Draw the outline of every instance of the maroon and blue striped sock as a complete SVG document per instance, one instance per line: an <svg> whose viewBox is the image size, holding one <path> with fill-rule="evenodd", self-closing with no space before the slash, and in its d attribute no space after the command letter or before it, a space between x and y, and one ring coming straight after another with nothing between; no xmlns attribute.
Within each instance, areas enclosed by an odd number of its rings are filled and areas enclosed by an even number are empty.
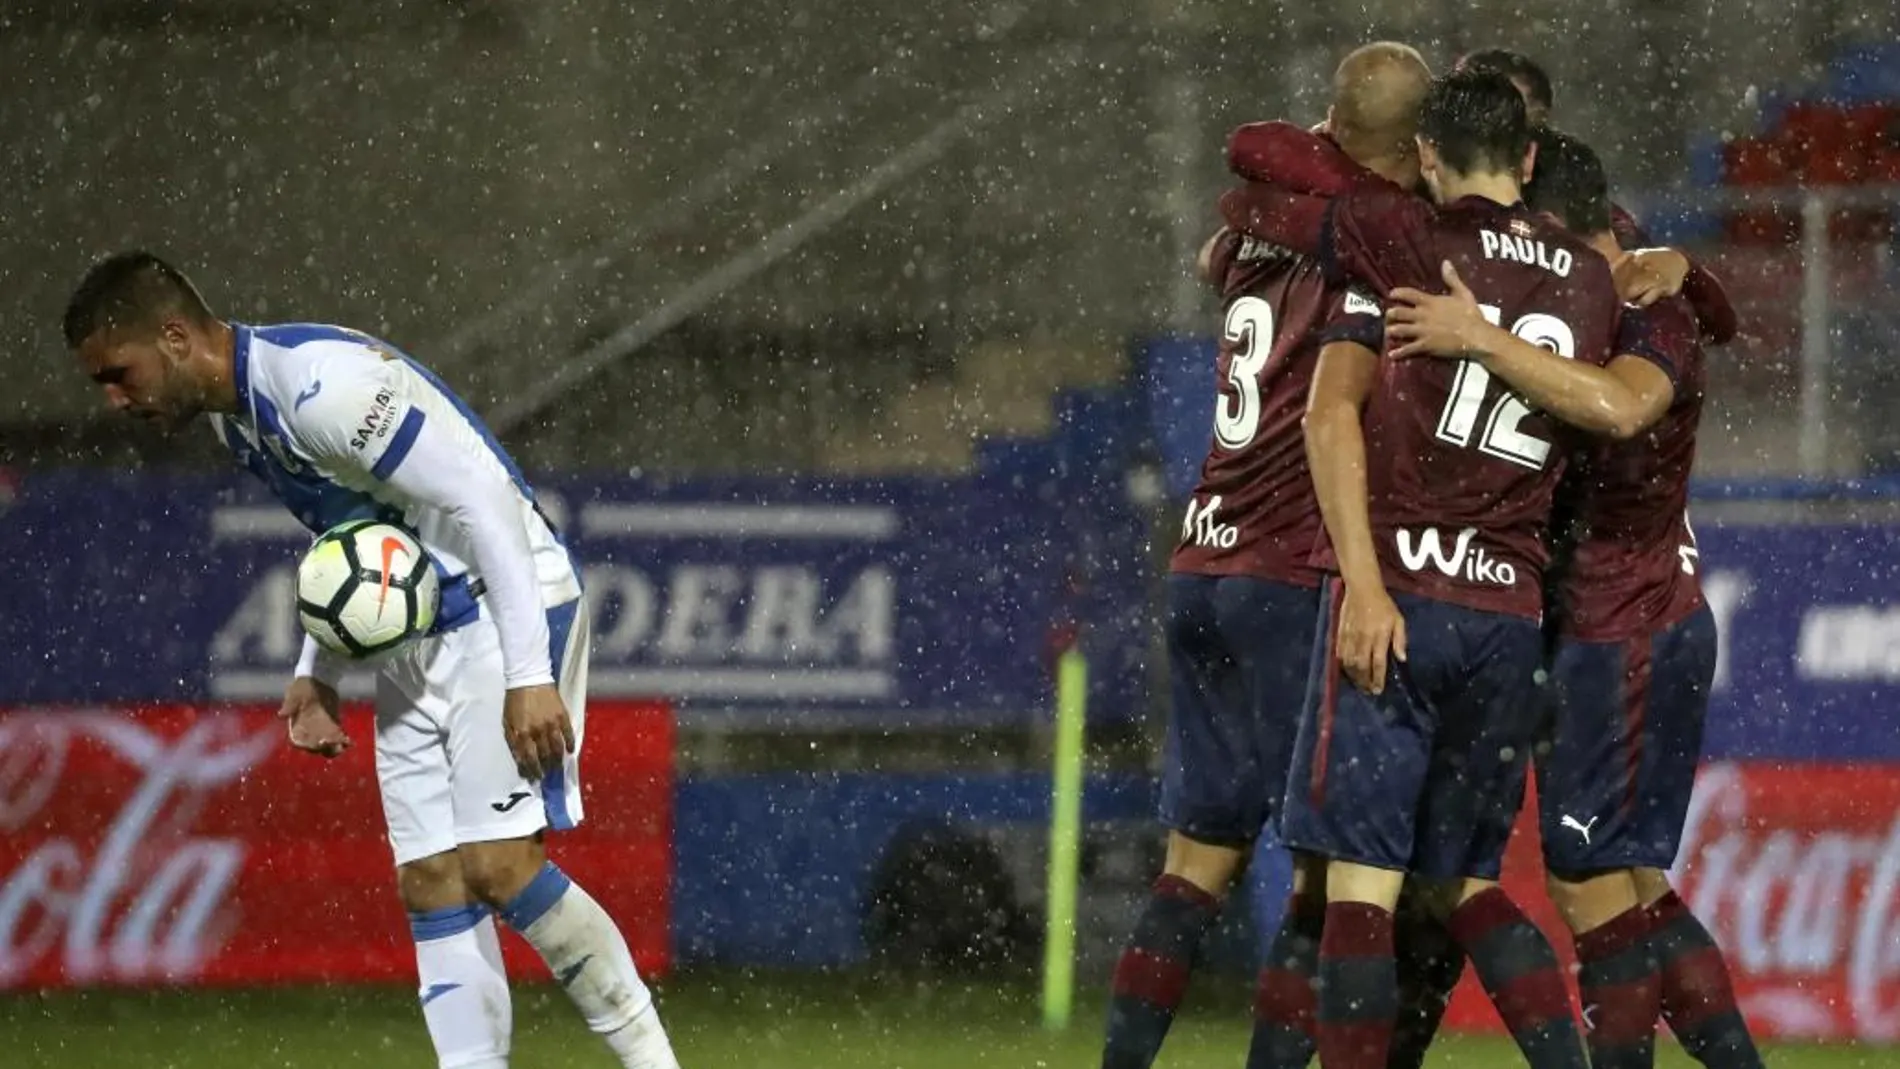
<svg viewBox="0 0 1900 1069"><path fill-rule="evenodd" d="M1175 875L1163 875L1154 882L1148 902L1116 966L1101 1069L1151 1069L1183 998L1204 934L1220 913L1221 899Z"/></svg>
<svg viewBox="0 0 1900 1069"><path fill-rule="evenodd" d="M1687 1053L1710 1069L1761 1069L1763 1063L1737 1004L1724 956L1706 929L1674 891L1647 907L1650 926L1650 943L1660 970L1662 1015Z"/></svg>
<svg viewBox="0 0 1900 1069"><path fill-rule="evenodd" d="M1321 894L1309 893L1290 897L1281 924L1260 971L1256 990L1254 1030L1246 1064L1247 1069L1306 1069L1316 1050L1315 1025L1320 944L1326 917L1325 903Z"/></svg>
<svg viewBox="0 0 1900 1069"><path fill-rule="evenodd" d="M1560 964L1550 943L1501 889L1493 887L1466 900L1451 916L1448 929L1467 953L1485 990L1532 1069L1589 1069Z"/></svg>
<svg viewBox="0 0 1900 1069"><path fill-rule="evenodd" d="M1385 1069L1397 1013L1397 986L1393 947L1394 914L1380 906L1355 902L1335 902L1327 904L1319 960L1319 990L1316 1034L1320 1060L1325 1069Z"/></svg>
<svg viewBox="0 0 1900 1069"><path fill-rule="evenodd" d="M1651 925L1648 912L1639 905L1575 938L1588 1050L1592 1069L1649 1069L1654 1063L1655 1030L1660 1008L1661 979L1649 939Z"/></svg>

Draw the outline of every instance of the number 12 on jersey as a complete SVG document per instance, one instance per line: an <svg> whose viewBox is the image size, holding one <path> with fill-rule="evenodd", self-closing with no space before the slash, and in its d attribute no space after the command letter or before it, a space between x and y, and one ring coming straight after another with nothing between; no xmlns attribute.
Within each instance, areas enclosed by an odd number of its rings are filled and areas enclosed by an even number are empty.
<svg viewBox="0 0 1900 1069"><path fill-rule="evenodd" d="M1492 405L1476 447L1482 452L1533 470L1541 470L1549 458L1551 443L1519 430L1519 423L1533 412L1531 406L1519 395L1506 391ZM1473 360L1460 361L1435 436L1461 447L1469 447L1480 419L1491 380L1489 371ZM1541 313L1530 313L1517 320L1510 329L1512 334L1567 359L1575 356L1574 332L1559 318ZM1483 316L1493 325L1501 325L1501 309L1491 305L1479 305Z"/></svg>

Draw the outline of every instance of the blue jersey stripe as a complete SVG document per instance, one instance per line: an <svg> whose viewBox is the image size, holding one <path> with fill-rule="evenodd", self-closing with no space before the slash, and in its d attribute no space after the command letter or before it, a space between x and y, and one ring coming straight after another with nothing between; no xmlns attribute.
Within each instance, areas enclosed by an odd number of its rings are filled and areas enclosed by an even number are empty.
<svg viewBox="0 0 1900 1069"><path fill-rule="evenodd" d="M412 407L398 427L385 451L370 471L370 476L379 481L386 481L401 464L412 448L426 420L424 412Z"/></svg>

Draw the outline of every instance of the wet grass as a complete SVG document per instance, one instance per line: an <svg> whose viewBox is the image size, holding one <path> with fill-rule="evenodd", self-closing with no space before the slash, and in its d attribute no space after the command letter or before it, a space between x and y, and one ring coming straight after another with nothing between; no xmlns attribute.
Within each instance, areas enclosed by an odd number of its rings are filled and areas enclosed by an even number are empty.
<svg viewBox="0 0 1900 1069"><path fill-rule="evenodd" d="M744 974L736 971L700 970L667 979L660 1004L685 1069L828 1067L832 1069L959 1069L988 1066L1030 1069L1093 1069L1098 1064L1103 996L1085 993L1071 1028L1056 1034L1040 1028L1034 987L1022 982L916 981L859 974ZM15 1069L91 1067L309 1069L367 1066L383 1069L426 1069L434 1064L411 989L404 988L305 988L219 992L115 991L0 996L0 1065ZM516 988L514 1066L610 1069L614 1062L555 988L535 985ZM1243 1002L1202 999L1177 1024L1159 1069L1242 1065L1249 1030ZM1900 1049L1784 1044L1771 1052L1767 1063L1777 1069L1863 1069L1900 1064ZM1427 1064L1437 1069L1506 1067L1523 1064L1507 1041L1447 1036ZM1694 1063L1664 1039L1658 1067L1684 1069Z"/></svg>

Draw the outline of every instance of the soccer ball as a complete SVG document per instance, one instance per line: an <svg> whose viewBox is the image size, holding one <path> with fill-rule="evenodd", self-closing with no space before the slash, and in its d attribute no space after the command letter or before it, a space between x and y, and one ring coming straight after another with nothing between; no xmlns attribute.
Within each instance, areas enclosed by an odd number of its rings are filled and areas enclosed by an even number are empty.
<svg viewBox="0 0 1900 1069"><path fill-rule="evenodd" d="M390 523L360 519L342 524L323 533L305 554L296 572L295 597L302 626L321 647L333 652L360 659L391 650L433 626L439 607L440 585L430 556L411 532Z"/></svg>

